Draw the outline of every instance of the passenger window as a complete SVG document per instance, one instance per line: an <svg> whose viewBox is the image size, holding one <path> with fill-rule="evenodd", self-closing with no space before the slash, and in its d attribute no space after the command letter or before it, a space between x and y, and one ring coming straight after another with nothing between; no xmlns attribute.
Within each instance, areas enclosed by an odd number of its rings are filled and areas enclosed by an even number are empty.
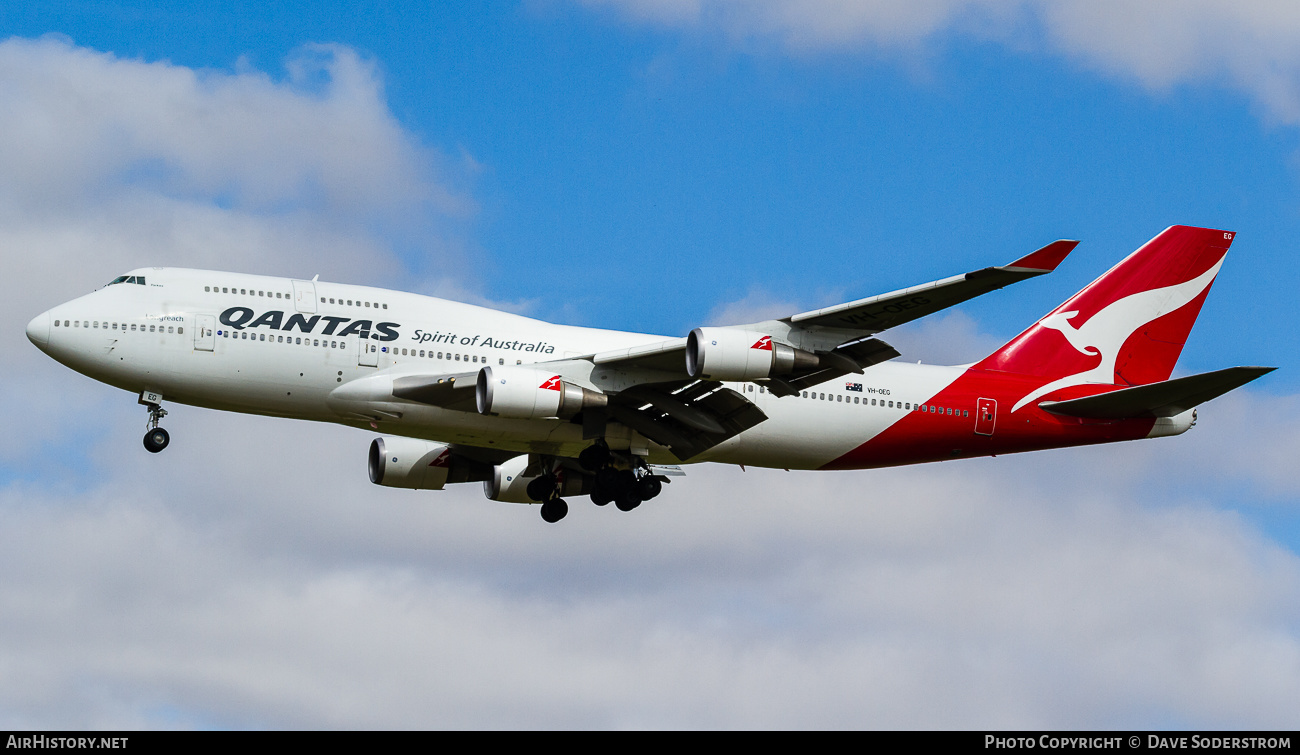
<svg viewBox="0 0 1300 755"><path fill-rule="evenodd" d="M461 355L457 354L455 356L455 361L460 361Z"/></svg>
<svg viewBox="0 0 1300 755"><path fill-rule="evenodd" d="M210 288L209 286L205 286L205 292L210 292Z"/></svg>
<svg viewBox="0 0 1300 755"><path fill-rule="evenodd" d="M177 334L183 334L183 326L178 326L177 329Z"/></svg>
<svg viewBox="0 0 1300 755"><path fill-rule="evenodd" d="M837 394L836 397L836 401L838 402L842 402L843 397L842 396Z"/></svg>
<svg viewBox="0 0 1300 755"><path fill-rule="evenodd" d="M443 357L442 351L437 353L437 358L440 359L444 358Z"/></svg>
<svg viewBox="0 0 1300 755"><path fill-rule="evenodd" d="M174 330L172 326L169 326L168 328L168 332L169 334L174 332Z"/></svg>
<svg viewBox="0 0 1300 755"><path fill-rule="evenodd" d="M352 300L347 300L347 304L348 306L352 306Z"/></svg>
<svg viewBox="0 0 1300 755"><path fill-rule="evenodd" d="M302 341L301 337L299 337L294 339L294 341L295 345L299 345L303 342Z"/></svg>
<svg viewBox="0 0 1300 755"><path fill-rule="evenodd" d="M369 308L371 305L371 303L369 302L365 302L364 305L365 307Z"/></svg>
<svg viewBox="0 0 1300 755"><path fill-rule="evenodd" d="M385 304L383 304L382 308L386 310L387 308L388 310L388 306L385 302Z"/></svg>
<svg viewBox="0 0 1300 755"><path fill-rule="evenodd" d="M499 360L499 365L504 365L504 360L505 359L501 358Z"/></svg>

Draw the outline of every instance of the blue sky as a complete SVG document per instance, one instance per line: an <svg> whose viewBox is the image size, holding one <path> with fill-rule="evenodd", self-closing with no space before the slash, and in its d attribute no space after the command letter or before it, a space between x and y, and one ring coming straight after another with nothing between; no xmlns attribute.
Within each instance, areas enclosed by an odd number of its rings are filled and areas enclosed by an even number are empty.
<svg viewBox="0 0 1300 755"><path fill-rule="evenodd" d="M815 2L555 2L486 5L158 4L51 3L0 8L0 250L29 287L4 306L8 426L31 428L1 442L1 603L15 611L6 640L31 690L0 693L0 721L12 726L1030 726L1292 726L1300 695L1300 486L1294 281L1300 214L1300 12L1248 3L1133 4L975 0L854 6ZM179 408L169 420L180 447L143 459L134 400L52 364L18 335L31 315L142 264L189 265L372 283L502 306L556 321L678 335L707 322L812 308L1011 260L1058 237L1084 241L1059 270L895 335L905 357L957 362L981 357L1170 224L1214 225L1239 233L1179 366L1188 373L1247 363L1281 367L1248 390L1209 405L1189 436L1143 444L880 472L812 476L697 469L640 522L571 515L560 535L539 528L532 513L455 490L431 505L367 485L359 466L368 439L347 431ZM373 687L402 699L455 701L446 716L345 691ZM827 694L766 711L786 679ZM569 695L530 717L517 714L519 691ZM82 633L68 627L116 610L127 618ZM165 629L141 639L126 628L166 614ZM431 633L464 652L444 656L419 641ZM54 543L79 543L76 557L58 560ZM239 473L197 480L195 466ZM409 679L406 663L447 682ZM242 627L217 616L267 616ZM379 648L342 660L336 648ZM270 663L266 685L249 669Z"/></svg>

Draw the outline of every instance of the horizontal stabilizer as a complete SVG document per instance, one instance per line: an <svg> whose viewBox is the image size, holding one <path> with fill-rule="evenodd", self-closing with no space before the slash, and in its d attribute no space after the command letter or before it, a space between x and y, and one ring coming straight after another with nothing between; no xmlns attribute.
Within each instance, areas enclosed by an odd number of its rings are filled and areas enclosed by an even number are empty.
<svg viewBox="0 0 1300 755"><path fill-rule="evenodd" d="M1057 402L1043 402L1038 405L1046 411L1059 415L1093 419L1108 419L1172 417L1248 383L1276 369L1271 367L1241 366L1145 385L1127 388L1089 397Z"/></svg>

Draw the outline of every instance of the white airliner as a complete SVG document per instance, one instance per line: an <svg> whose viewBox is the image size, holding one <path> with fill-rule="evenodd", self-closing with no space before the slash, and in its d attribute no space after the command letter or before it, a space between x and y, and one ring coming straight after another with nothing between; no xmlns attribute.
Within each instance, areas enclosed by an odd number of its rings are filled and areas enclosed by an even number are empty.
<svg viewBox="0 0 1300 755"><path fill-rule="evenodd" d="M791 469L858 469L1179 434L1195 423L1195 406L1269 372L1271 368L1238 367L1171 380L1170 374L1234 235L1226 231L1176 226L1168 229L997 351L976 364L952 367L903 363L877 333L1055 268L1078 242L1059 240L1006 266L993 267L878 296L756 324L698 328L679 338L557 325L462 303L362 286L177 268L141 268L32 319L26 333L35 346L74 370L137 395L150 414L143 445L154 454L168 446L162 401L240 412L337 423L384 433L369 444L369 478L382 486L437 490L451 483L482 481L489 499L540 504L542 518L551 523L567 515L566 497L589 494L594 503L628 511L657 495L682 462L716 462Z"/></svg>

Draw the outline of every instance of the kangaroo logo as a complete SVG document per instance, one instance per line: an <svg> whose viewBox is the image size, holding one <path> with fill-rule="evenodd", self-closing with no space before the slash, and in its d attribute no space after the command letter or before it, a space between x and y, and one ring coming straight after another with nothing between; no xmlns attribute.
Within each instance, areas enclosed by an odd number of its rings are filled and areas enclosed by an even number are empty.
<svg viewBox="0 0 1300 755"><path fill-rule="evenodd" d="M559 374L549 378L542 383L538 388L542 390L548 390L561 391L561 382Z"/></svg>
<svg viewBox="0 0 1300 755"><path fill-rule="evenodd" d="M1223 257L1199 277L1180 284L1141 292L1116 300L1100 310L1077 328L1070 322L1080 313L1076 311L1053 313L1039 322L1038 327L1059 331L1076 350L1085 355L1101 357L1101 361L1092 368L1062 377L1030 392L1012 407L1013 413L1035 399L1059 389L1090 383L1113 384L1115 380L1115 366L1121 347L1137 329L1164 315L1183 307L1205 291L1217 274L1223 262Z"/></svg>
<svg viewBox="0 0 1300 755"><path fill-rule="evenodd" d="M771 340L771 336L763 336L749 348L759 350L773 351Z"/></svg>

